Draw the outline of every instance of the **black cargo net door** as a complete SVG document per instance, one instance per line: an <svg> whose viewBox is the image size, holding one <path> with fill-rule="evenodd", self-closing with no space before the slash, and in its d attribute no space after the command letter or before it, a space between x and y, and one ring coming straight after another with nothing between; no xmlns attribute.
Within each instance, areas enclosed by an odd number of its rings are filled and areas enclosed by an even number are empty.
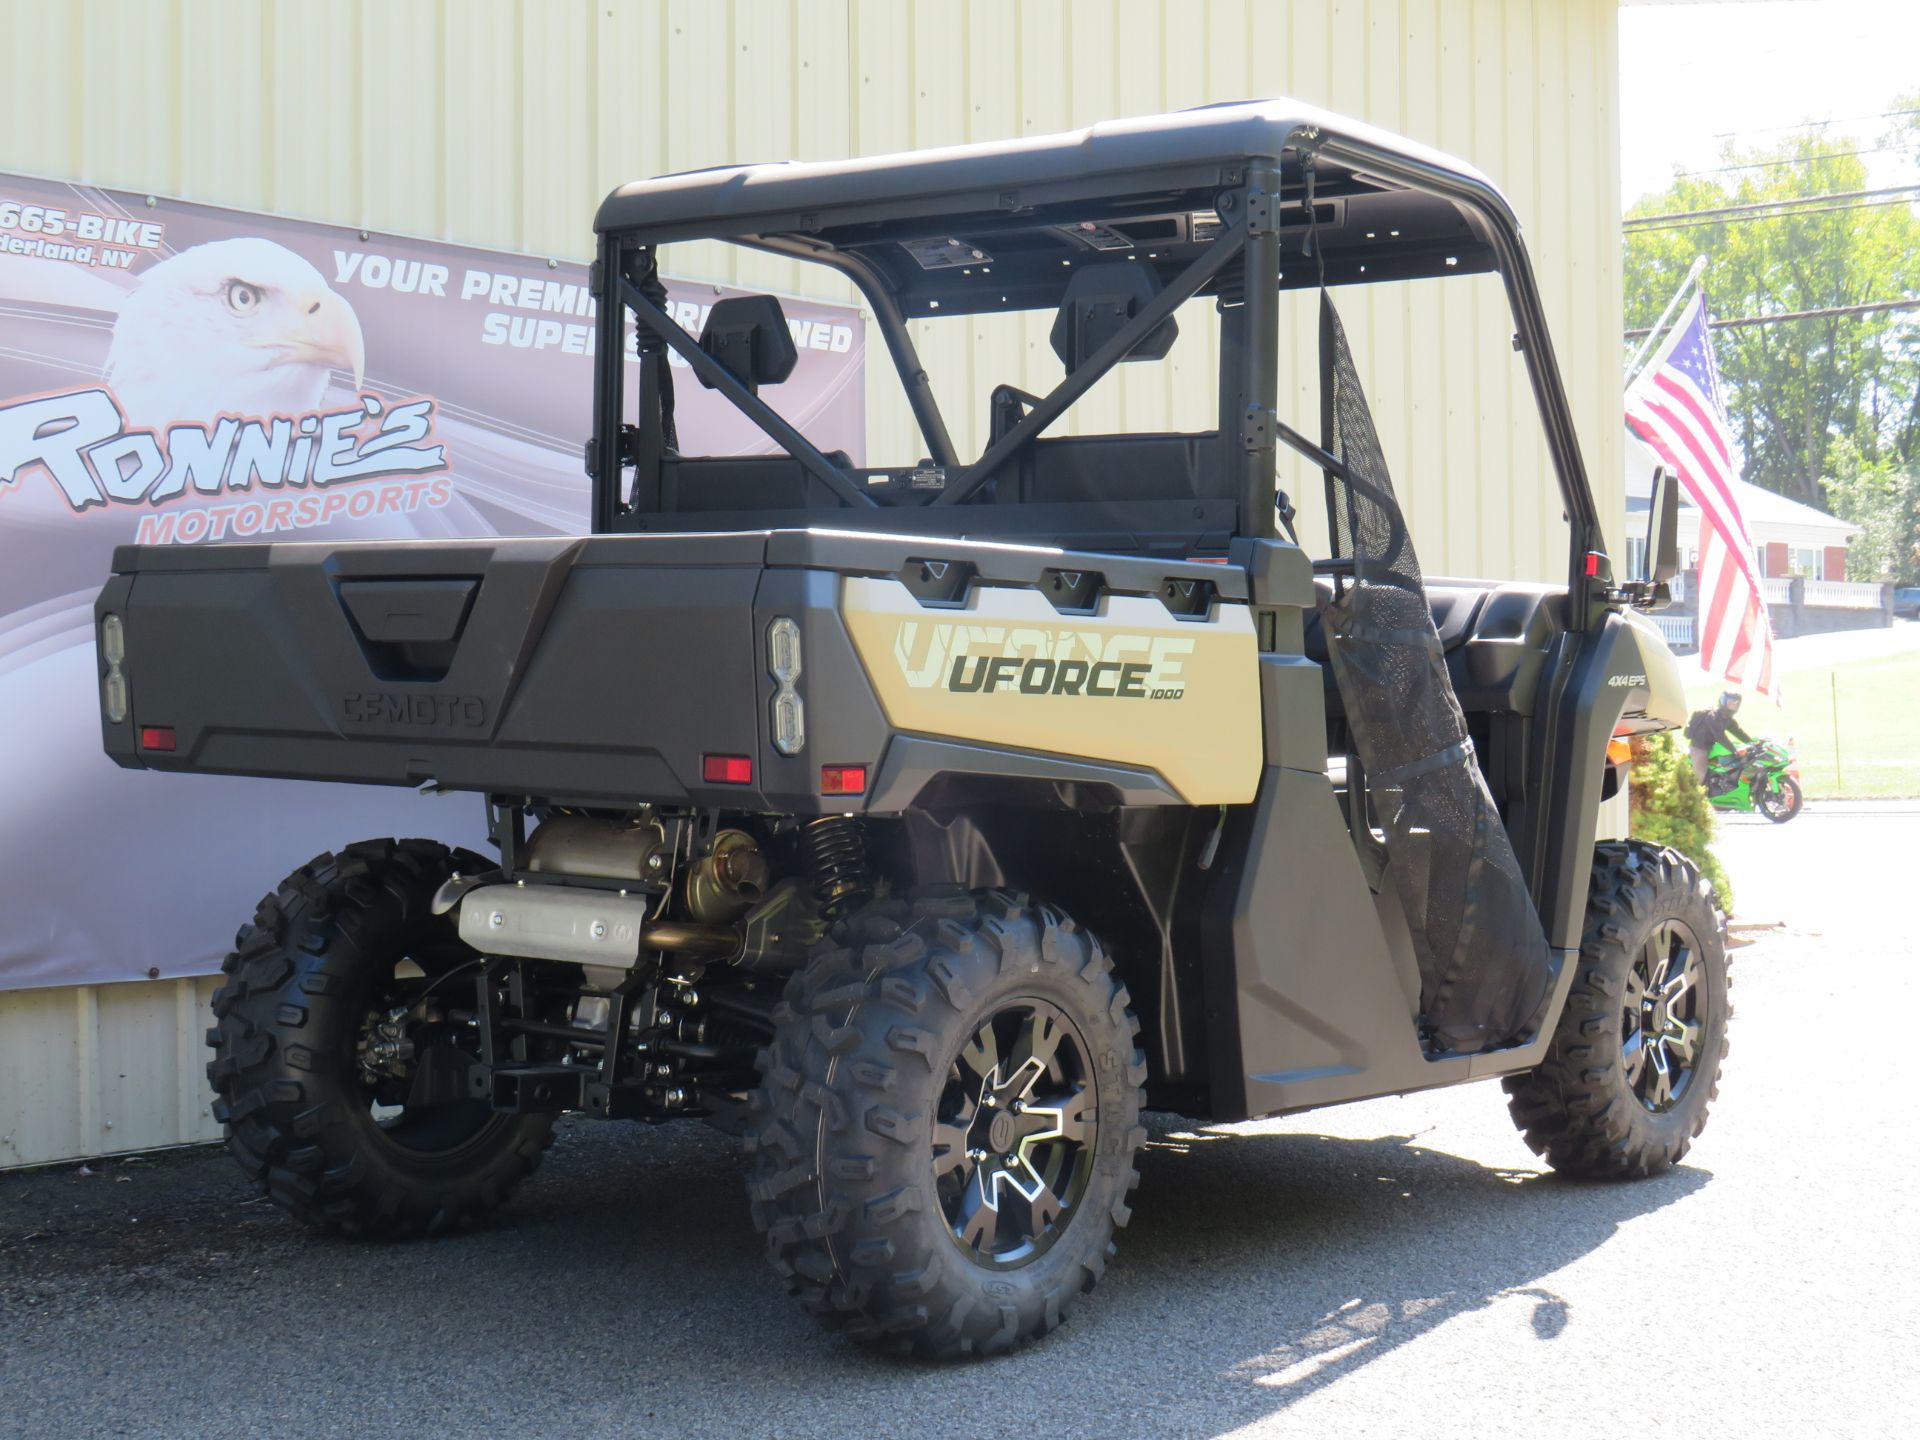
<svg viewBox="0 0 1920 1440"><path fill-rule="evenodd" d="M1341 464L1327 473L1330 526L1337 558L1352 559L1352 578L1338 581L1322 612L1332 668L1376 813L1383 818L1388 867L1407 914L1420 971L1422 1040L1430 1054L1473 1053L1524 1042L1537 1030L1554 979L1546 938L1507 834L1475 758L1465 719L1450 681L1418 563L1339 318L1326 292L1321 293L1322 384L1330 387L1327 446Z"/></svg>

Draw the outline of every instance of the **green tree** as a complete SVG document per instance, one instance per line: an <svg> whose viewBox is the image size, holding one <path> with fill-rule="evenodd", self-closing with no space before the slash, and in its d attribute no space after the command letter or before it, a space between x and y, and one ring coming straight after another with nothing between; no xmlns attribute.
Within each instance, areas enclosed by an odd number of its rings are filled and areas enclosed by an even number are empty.
<svg viewBox="0 0 1920 1440"><path fill-rule="evenodd" d="M1717 330L1714 344L1727 385L1730 419L1745 451L1747 480L1823 508L1830 449L1844 437L1870 462L1920 463L1920 311L1894 311ZM1709 257L1703 280L1714 312L1722 317L1828 309L1920 296L1920 218L1910 204L1847 209L1839 200L1804 213L1767 218L1725 216L1704 224L1627 231L1624 260L1627 327L1652 325L1698 253ZM1718 171L1676 178L1668 190L1632 206L1629 219L1844 194L1875 188L1860 154L1866 142L1826 133L1803 133L1763 150L1726 149ZM1920 130L1909 120L1882 141L1889 146L1920 146ZM1917 97L1895 103L1895 108L1920 108Z"/></svg>
<svg viewBox="0 0 1920 1440"><path fill-rule="evenodd" d="M1902 585L1920 583L1920 469L1899 467L1891 456L1869 461L1850 437L1842 436L1830 447L1825 490L1832 513L1862 528L1848 550L1849 579L1871 581L1891 579Z"/></svg>

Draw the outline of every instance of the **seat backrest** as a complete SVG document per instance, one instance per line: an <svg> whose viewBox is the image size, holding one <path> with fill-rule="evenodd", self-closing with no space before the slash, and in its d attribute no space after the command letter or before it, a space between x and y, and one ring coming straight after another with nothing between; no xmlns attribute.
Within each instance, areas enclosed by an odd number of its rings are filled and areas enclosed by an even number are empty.
<svg viewBox="0 0 1920 1440"><path fill-rule="evenodd" d="M1532 713L1537 682L1557 636L1565 629L1565 591L1546 585L1521 582L1487 583L1437 581L1426 584L1427 594L1455 692L1464 712ZM1305 654L1324 663L1329 659L1322 612L1318 606L1306 615L1303 639ZM1330 713L1342 713L1330 667L1325 674ZM1315 584L1322 604L1332 596L1332 580L1317 576Z"/></svg>
<svg viewBox="0 0 1920 1440"><path fill-rule="evenodd" d="M1170 434L1044 437L1027 446L1014 463L1012 482L1003 473L995 496L1002 504L1092 500L1121 504L1138 501L1235 498L1220 484L1217 434Z"/></svg>

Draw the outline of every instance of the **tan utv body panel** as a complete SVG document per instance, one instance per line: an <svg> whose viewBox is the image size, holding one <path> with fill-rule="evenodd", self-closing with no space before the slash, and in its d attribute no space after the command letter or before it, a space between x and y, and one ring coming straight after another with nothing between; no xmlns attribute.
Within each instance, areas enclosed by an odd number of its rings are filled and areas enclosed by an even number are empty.
<svg viewBox="0 0 1920 1440"><path fill-rule="evenodd" d="M1156 598L1109 594L1092 615L1061 614L1038 590L976 585L964 607L925 606L897 578L850 576L843 580L842 609L855 648L892 726L903 731L1151 769L1191 805L1249 803L1257 790L1263 755L1257 643L1250 613L1244 604L1216 601L1205 618L1178 619Z"/></svg>
<svg viewBox="0 0 1920 1440"><path fill-rule="evenodd" d="M1653 620L1630 610L1623 613L1623 619L1634 632L1645 669L1646 702L1640 713L1670 729L1685 726L1690 712L1686 697L1680 663Z"/></svg>

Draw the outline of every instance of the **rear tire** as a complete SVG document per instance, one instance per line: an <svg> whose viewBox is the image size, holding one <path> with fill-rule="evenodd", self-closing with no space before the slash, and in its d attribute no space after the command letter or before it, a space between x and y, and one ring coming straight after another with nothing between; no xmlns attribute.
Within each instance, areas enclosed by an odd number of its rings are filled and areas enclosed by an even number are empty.
<svg viewBox="0 0 1920 1440"><path fill-rule="evenodd" d="M262 902L223 966L227 981L212 997L217 1024L206 1037L216 1056L206 1070L217 1095L213 1114L227 1128L228 1148L257 1190L303 1221L353 1235L387 1238L454 1229L501 1205L538 1163L552 1136L551 1117L496 1115L485 1103L468 1100L408 1108L383 1120L373 1114L380 1083L368 1075L361 1052L371 1021L477 957L429 906L436 889L455 871L478 873L490 867L480 856L421 839L357 843L299 868Z"/></svg>
<svg viewBox="0 0 1920 1440"><path fill-rule="evenodd" d="M765 1058L748 1139L752 1213L787 1289L824 1324L862 1342L940 1358L997 1353L1056 1327L1074 1300L1097 1283L1113 1250L1112 1235L1128 1221L1145 1067L1127 997L1098 941L1059 912L1003 890L877 903L856 914L789 984Z"/></svg>
<svg viewBox="0 0 1920 1440"><path fill-rule="evenodd" d="M1505 1079L1511 1114L1531 1149L1560 1173L1599 1178L1645 1177L1676 1165L1706 1124L1727 1049L1730 1008L1725 923L1709 882L1678 852L1638 840L1596 845L1585 928L1572 987L1544 1061L1536 1070Z"/></svg>

